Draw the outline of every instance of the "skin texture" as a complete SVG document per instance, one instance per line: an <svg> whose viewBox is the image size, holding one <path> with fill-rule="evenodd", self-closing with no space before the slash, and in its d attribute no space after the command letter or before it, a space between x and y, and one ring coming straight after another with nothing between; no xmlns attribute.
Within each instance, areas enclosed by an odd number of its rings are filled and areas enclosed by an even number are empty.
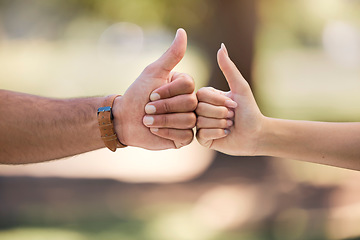
<svg viewBox="0 0 360 240"><path fill-rule="evenodd" d="M9 91L0 90L0 162L7 164L21 164L38 162L70 156L104 147L104 145L100 137L100 132L97 128L96 112L103 100L102 98L69 99L65 100L45 98L37 96Z"/></svg>
<svg viewBox="0 0 360 240"><path fill-rule="evenodd" d="M186 33L183 29L179 29L173 43L170 47L158 60L146 67L134 83L128 89L122 97L115 100L115 118L119 119L115 127L121 142L127 145L139 147L152 150L179 148L188 144L192 141L194 135L192 129L195 125L196 121L196 117L194 111L197 105L197 99L194 90L195 85L193 79L188 75L181 73L171 72L174 67L180 62L186 52L187 38ZM156 103L148 105L152 93L157 93L163 100ZM156 112L151 111L145 116L145 109L148 110L151 105L156 108ZM152 127L153 132L157 130L161 137L153 134L148 127ZM182 108L177 107L182 105Z"/></svg>
<svg viewBox="0 0 360 240"><path fill-rule="evenodd" d="M97 110L101 105L105 98L101 97L69 99L58 99L46 98L22 93L0 90L0 163L7 164L20 164L40 162L67 157L105 147L101 139L97 119ZM171 72L172 68L181 60L185 53L187 40L186 33L183 29L179 29L176 38L166 53L153 63L148 66L128 89L123 96L116 98L113 106L114 124L116 132L122 144L156 150L182 147L190 143L194 137L192 129L195 125L196 117L194 113L197 103L197 99L194 90L195 85L193 79L186 74ZM151 97L164 98L155 104L156 111L150 112L154 119L153 126L157 127L164 138L155 135L144 125L145 107L150 101L151 92L157 93Z"/></svg>
<svg viewBox="0 0 360 240"><path fill-rule="evenodd" d="M196 112L198 116L197 125L197 139L201 145L231 155L248 155L252 156L259 155L266 155L300 160L351 169L360 170L360 123L336 123L284 120L265 117L260 111L250 88L248 84L229 57L226 49L223 44L217 53L218 64L229 84L230 92L225 92L210 88L202 88L197 93L199 103Z"/></svg>

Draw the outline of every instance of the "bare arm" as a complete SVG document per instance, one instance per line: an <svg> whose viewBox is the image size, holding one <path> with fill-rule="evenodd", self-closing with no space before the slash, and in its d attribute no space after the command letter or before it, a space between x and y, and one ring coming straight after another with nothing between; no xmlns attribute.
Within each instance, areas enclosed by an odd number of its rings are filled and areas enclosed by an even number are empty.
<svg viewBox="0 0 360 240"><path fill-rule="evenodd" d="M194 111L197 105L197 100L194 91L195 85L193 79L185 74L172 72L173 68L179 63L185 54L187 41L186 32L180 29L172 45L160 58L148 66L122 96L115 99L112 111L114 116L114 128L121 143L142 148L156 150L179 148L188 144L192 141L196 117ZM104 147L98 126L97 115L97 110L102 104L105 99L100 97L77 99L53 99L2 90L0 92L0 163L15 164L41 162L75 155ZM148 106L152 92L162 100ZM158 128L159 136L154 135L148 127Z"/></svg>
<svg viewBox="0 0 360 240"><path fill-rule="evenodd" d="M93 98L65 99L67 100L45 98L26 94L13 92L0 89L0 162L3 163L13 164L39 162L51 159L56 159L86 152L104 147L104 145L100 137L96 115L97 108L101 105L103 98Z"/></svg>
<svg viewBox="0 0 360 240"><path fill-rule="evenodd" d="M197 128L197 138L202 145L231 155L267 155L294 159L357 170L360 170L360 123L332 123L286 120L269 118L262 115L258 107L248 84L229 57L224 46L218 52L218 62L229 84L231 92L224 92L211 88L200 89L197 94L199 103L196 111L198 115Z"/></svg>
<svg viewBox="0 0 360 240"><path fill-rule="evenodd" d="M312 162L352 169L360 170L360 123L335 123L321 122L299 121L267 118L264 122L263 130L259 140L257 154L274 156L297 159Z"/></svg>

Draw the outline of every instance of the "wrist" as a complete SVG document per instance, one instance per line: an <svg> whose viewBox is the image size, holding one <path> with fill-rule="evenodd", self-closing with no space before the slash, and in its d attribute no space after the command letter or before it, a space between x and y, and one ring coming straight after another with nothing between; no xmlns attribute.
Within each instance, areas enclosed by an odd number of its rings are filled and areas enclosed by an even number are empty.
<svg viewBox="0 0 360 240"><path fill-rule="evenodd" d="M273 148L273 147L276 143L275 142L276 136L275 138L276 119L271 118L263 116L262 123L259 133L257 146L256 151L254 155L260 156L261 155L271 155Z"/></svg>
<svg viewBox="0 0 360 240"><path fill-rule="evenodd" d="M124 135L125 130L124 132L125 120L123 110L123 96L118 96L114 101L112 111L113 109L113 118L114 116L113 122L115 131L119 140L122 144L128 145Z"/></svg>
<svg viewBox="0 0 360 240"><path fill-rule="evenodd" d="M117 148L127 147L126 146L120 142L115 129L114 120L114 103L116 98L120 96L121 95L110 95L105 98L105 99L100 108L99 107L97 112L99 127L101 135L102 140L103 140L106 147L110 150L114 152L115 152Z"/></svg>

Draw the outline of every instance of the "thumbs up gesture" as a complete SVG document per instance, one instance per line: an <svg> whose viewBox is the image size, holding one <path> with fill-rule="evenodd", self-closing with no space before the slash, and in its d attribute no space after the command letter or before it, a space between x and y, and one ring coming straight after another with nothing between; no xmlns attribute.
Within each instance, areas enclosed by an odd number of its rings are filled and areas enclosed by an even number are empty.
<svg viewBox="0 0 360 240"><path fill-rule="evenodd" d="M173 42L169 48L158 60L147 66L136 80L127 90L123 96L116 98L113 109L115 130L121 143L132 146L155 150L174 148L179 148L188 144L192 141L194 135L192 129L195 125L196 121L196 117L194 111L197 105L197 99L194 91L195 85L193 79L187 74L172 72L172 70L181 60L185 54L187 43L187 38L186 33L183 29L179 29Z"/></svg>
<svg viewBox="0 0 360 240"><path fill-rule="evenodd" d="M249 85L243 77L235 65L230 59L227 51L223 43L217 54L218 64L224 75L230 87L230 92L225 92L209 87L201 88L197 93L197 97L199 102L196 111L198 116L197 123L197 138L200 144L206 147L217 150L230 155L248 155L246 156L256 155L257 147L261 134L262 124L265 118L261 113L256 103Z"/></svg>

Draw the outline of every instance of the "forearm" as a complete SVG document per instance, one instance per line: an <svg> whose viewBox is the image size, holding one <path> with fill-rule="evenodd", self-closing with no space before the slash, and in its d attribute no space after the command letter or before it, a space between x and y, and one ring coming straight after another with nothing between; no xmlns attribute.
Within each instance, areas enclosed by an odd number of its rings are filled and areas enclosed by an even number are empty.
<svg viewBox="0 0 360 240"><path fill-rule="evenodd" d="M0 163L12 164L16 164L40 162L55 159L71 156L104 147L98 127L96 112L97 108L101 105L103 98L66 99L65 100L45 98L26 94L0 90Z"/></svg>
<svg viewBox="0 0 360 240"><path fill-rule="evenodd" d="M351 169L360 170L360 123L328 123L320 122L298 121L265 118L262 134L260 138L257 151L259 155L267 155L319 163Z"/></svg>

